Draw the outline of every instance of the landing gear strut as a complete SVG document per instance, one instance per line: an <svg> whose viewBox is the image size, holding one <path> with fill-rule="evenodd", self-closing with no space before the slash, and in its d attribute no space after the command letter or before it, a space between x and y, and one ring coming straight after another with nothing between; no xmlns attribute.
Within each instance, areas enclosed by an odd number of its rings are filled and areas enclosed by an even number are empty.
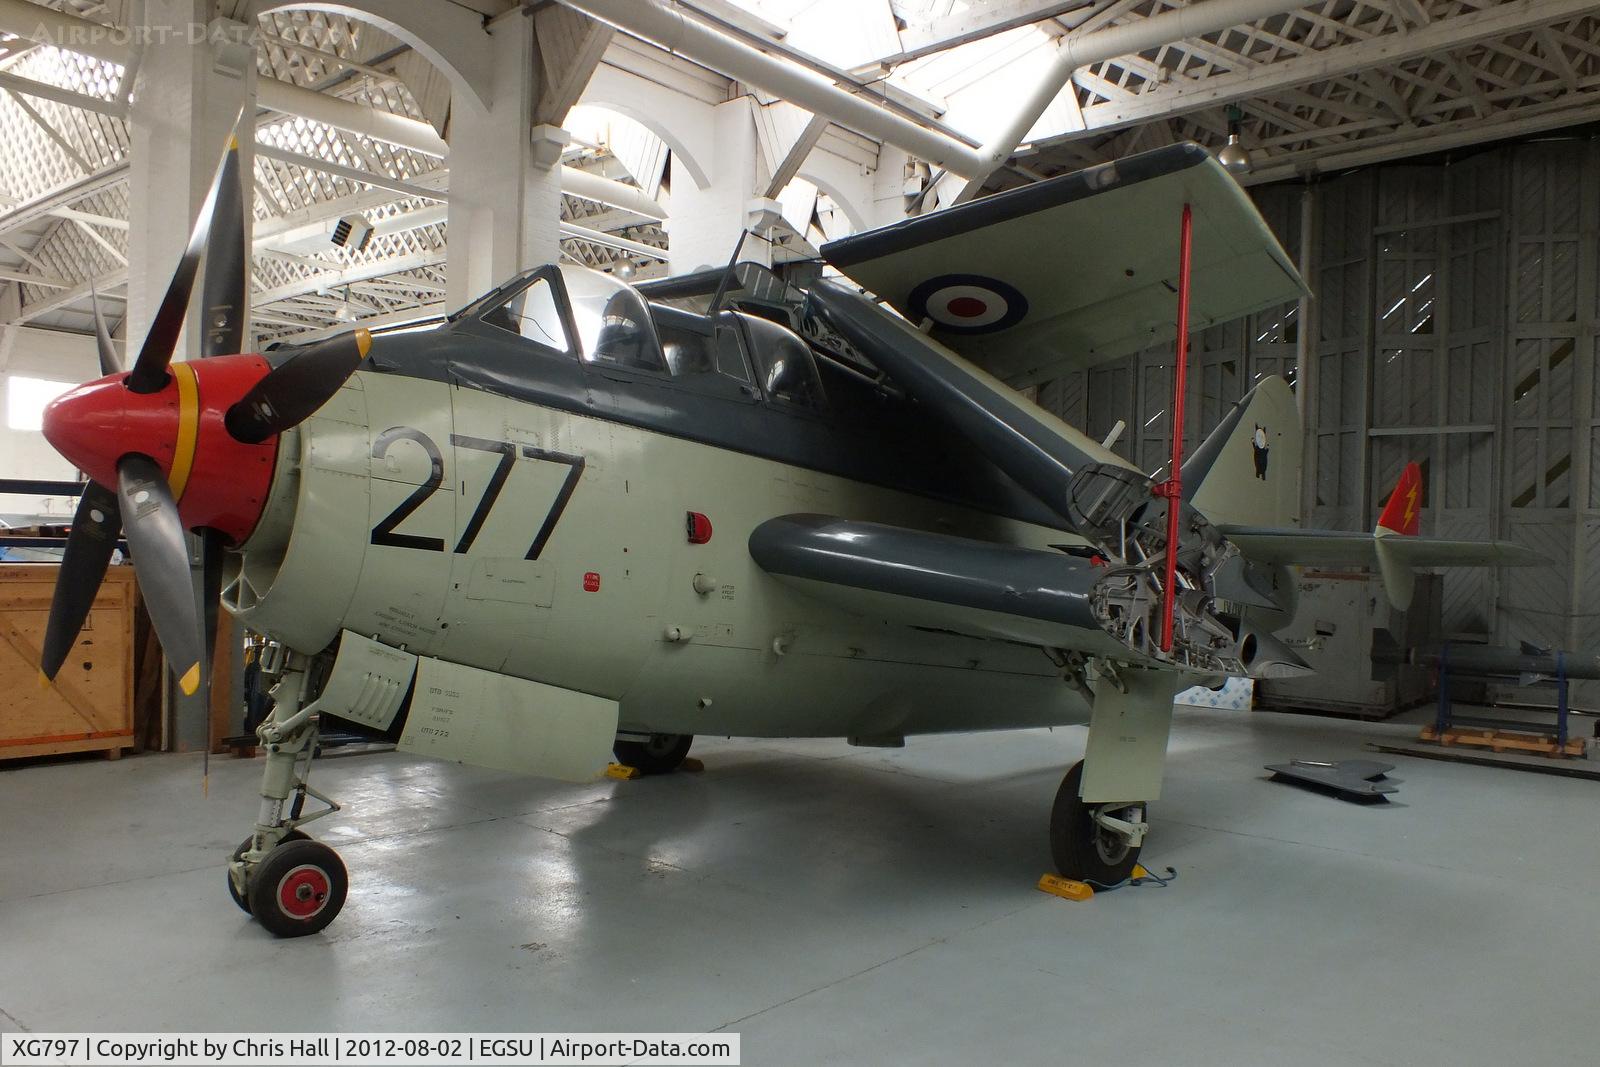
<svg viewBox="0 0 1600 1067"><path fill-rule="evenodd" d="M349 877L336 851L309 838L299 827L339 810L339 805L307 783L319 731L316 703L304 704L308 659L270 644L262 657L262 673L279 677L272 689L274 708L256 731L266 751L258 819L253 834L236 849L229 861L228 882L230 897L270 932L279 937L301 936L321 931L336 917L345 900ZM308 796L324 805L309 815L302 813Z"/></svg>
<svg viewBox="0 0 1600 1067"><path fill-rule="evenodd" d="M1053 860L1059 873L1066 877L1103 886L1113 885L1132 876L1148 826L1143 803L1086 804L1079 796L1084 762L1079 761L1065 775L1054 802L1050 824L1050 841Z"/></svg>

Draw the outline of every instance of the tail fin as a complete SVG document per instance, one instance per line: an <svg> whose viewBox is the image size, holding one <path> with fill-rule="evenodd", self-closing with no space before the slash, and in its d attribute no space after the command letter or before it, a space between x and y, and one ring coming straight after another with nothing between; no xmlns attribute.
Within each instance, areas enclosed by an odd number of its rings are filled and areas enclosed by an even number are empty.
<svg viewBox="0 0 1600 1067"><path fill-rule="evenodd" d="M1420 464L1411 461L1405 467L1379 519L1375 534L1379 536L1393 535L1416 536L1420 528L1420 510L1422 498L1422 478Z"/></svg>
<svg viewBox="0 0 1600 1067"><path fill-rule="evenodd" d="M1414 588L1414 570L1401 557L1401 553L1387 542L1394 537L1416 537L1420 528L1420 510L1422 495L1422 480L1420 465L1411 461L1405 467L1380 517L1374 532L1374 549L1379 571L1392 604L1403 611L1410 602Z"/></svg>
<svg viewBox="0 0 1600 1067"><path fill-rule="evenodd" d="M1294 395L1284 379L1270 375L1257 384L1224 417L1220 424L1183 465L1182 476L1185 498L1214 524L1265 527L1290 527L1298 525L1302 442L1301 426Z"/></svg>

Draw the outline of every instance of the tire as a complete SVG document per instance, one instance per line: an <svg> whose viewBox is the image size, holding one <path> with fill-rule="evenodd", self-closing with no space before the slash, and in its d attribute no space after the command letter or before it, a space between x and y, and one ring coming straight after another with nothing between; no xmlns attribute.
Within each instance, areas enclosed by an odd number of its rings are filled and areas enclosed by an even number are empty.
<svg viewBox="0 0 1600 1067"><path fill-rule="evenodd" d="M1066 774L1057 793L1052 810L1049 833L1052 857L1058 872L1065 877L1087 882L1100 886L1109 886L1127 880L1138 860L1140 849L1098 826L1092 818L1093 809L1104 805L1087 805L1079 797L1084 762L1079 761ZM1142 808L1143 804L1129 804L1124 806Z"/></svg>
<svg viewBox="0 0 1600 1067"><path fill-rule="evenodd" d="M614 745L614 756L619 763L636 768L644 775L654 775L668 773L678 768L686 757L693 742L693 735L663 734L652 734L647 741L617 740Z"/></svg>
<svg viewBox="0 0 1600 1067"><path fill-rule="evenodd" d="M299 937L319 932L337 916L345 900L348 888L348 876L344 865L336 852L320 842L306 839L283 842L272 849L261 862L251 879L249 897L252 914L263 927L278 938Z"/></svg>
<svg viewBox="0 0 1600 1067"><path fill-rule="evenodd" d="M240 895L235 887L233 880L229 872L225 872L228 890L230 896L238 907L247 914L252 914L248 899ZM253 835L244 840L234 851L231 857L231 861L238 861L250 848L253 842ZM298 830L289 830L279 843L297 840L310 840L309 836Z"/></svg>

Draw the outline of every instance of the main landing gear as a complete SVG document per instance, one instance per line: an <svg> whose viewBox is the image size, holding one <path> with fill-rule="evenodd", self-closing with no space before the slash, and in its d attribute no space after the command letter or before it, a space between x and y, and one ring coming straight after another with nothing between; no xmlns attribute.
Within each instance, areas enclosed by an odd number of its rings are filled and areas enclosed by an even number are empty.
<svg viewBox="0 0 1600 1067"><path fill-rule="evenodd" d="M1115 803L1087 804L1079 797L1084 761L1079 761L1065 774L1052 808L1049 836L1053 860L1059 873L1066 877L1100 886L1109 886L1131 878L1148 827L1143 803Z"/></svg>
<svg viewBox="0 0 1600 1067"><path fill-rule="evenodd" d="M228 889L233 901L279 938L302 936L323 930L337 915L347 898L348 874L336 851L312 839L298 828L340 809L335 802L309 785L308 774L317 749L318 727L317 704L303 705L309 661L276 645L269 645L262 658L262 672L279 678L272 690L274 708L256 732L266 750L259 816L253 833L234 851L228 866ZM324 806L308 815L303 812L308 796Z"/></svg>
<svg viewBox="0 0 1600 1067"><path fill-rule="evenodd" d="M619 736L615 742L613 752L618 763L635 768L645 775L665 774L677 769L687 756L693 741L693 734L656 734Z"/></svg>

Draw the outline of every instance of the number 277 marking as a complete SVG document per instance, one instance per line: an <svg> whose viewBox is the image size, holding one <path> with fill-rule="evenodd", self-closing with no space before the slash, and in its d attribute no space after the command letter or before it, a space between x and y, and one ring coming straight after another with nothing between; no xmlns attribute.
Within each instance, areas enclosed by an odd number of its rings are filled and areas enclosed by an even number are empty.
<svg viewBox="0 0 1600 1067"><path fill-rule="evenodd" d="M480 532L509 477L519 451L524 458L563 464L570 469L524 557L529 560L538 560L572 496L586 464L583 457L502 441L495 441L452 433L450 438L452 446L497 454L500 458L454 550L458 555L467 553ZM443 481L444 466L441 451L428 435L413 427L397 426L386 430L375 439L372 451L373 458L382 458L398 440L410 440L419 445L430 458L429 478L371 530L371 544L443 552L443 539L396 532L396 528L438 490Z"/></svg>

